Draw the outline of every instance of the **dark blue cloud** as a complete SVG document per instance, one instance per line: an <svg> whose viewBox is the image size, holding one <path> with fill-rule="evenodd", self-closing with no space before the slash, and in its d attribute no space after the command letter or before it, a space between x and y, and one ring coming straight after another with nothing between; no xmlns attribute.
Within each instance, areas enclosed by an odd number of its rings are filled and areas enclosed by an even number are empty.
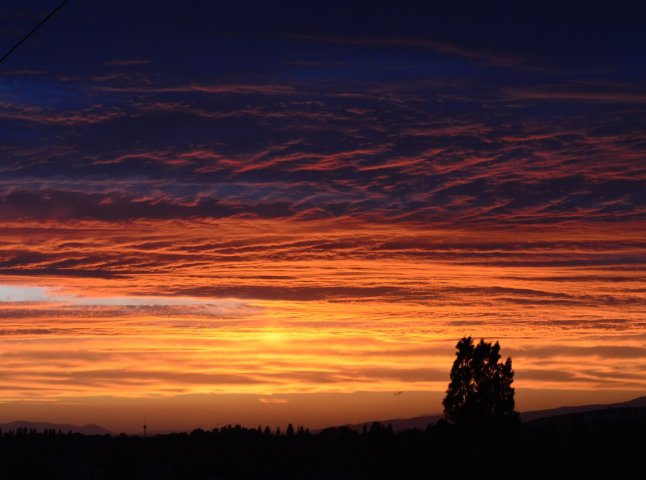
<svg viewBox="0 0 646 480"><path fill-rule="evenodd" d="M643 88L644 30L640 28L639 7L607 6L600 10L574 2L556 7L549 2L507 2L453 6L428 2L242 2L238 3L117 1L113 2L71 2L0 67L0 199L3 219L103 219L221 217L236 215L309 218L362 215L385 219L469 222L533 223L581 220L603 221L643 219L644 210L646 92ZM9 2L0 25L0 44L8 47L52 7L51 2Z"/></svg>

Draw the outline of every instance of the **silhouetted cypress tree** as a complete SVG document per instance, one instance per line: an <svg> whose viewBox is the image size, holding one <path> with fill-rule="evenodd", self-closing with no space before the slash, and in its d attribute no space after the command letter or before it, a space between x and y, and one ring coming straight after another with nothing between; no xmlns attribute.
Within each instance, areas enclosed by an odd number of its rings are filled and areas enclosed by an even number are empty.
<svg viewBox="0 0 646 480"><path fill-rule="evenodd" d="M450 375L450 381L443 404L445 417L450 421L458 425L483 426L494 426L519 423L519 413L515 411L514 390L511 386L514 374L510 357L504 363L500 361L500 346L498 342L492 344L481 339L479 343L475 346L471 337L464 337L458 342L456 356Z"/></svg>

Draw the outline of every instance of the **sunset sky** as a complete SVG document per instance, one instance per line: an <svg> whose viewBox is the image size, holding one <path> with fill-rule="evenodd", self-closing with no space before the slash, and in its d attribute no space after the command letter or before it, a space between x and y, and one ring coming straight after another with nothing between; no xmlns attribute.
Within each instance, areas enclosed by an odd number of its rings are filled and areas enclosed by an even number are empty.
<svg viewBox="0 0 646 480"><path fill-rule="evenodd" d="M503 355L513 357L519 410L626 400L646 394L646 14L614 3L599 11L582 2L518 2L348 1L305 2L109 1L73 0L0 65L0 423L19 419L100 424L114 431L138 431L145 420L151 430L209 428L228 423L325 425L439 413L457 341L464 335L501 341ZM60 2L5 0L0 13L0 54L6 52Z"/></svg>

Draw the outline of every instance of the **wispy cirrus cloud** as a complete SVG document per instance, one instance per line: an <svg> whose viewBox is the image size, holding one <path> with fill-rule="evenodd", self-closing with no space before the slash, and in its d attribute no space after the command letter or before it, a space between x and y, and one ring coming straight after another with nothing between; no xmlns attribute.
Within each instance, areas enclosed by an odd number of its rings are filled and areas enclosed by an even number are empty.
<svg viewBox="0 0 646 480"><path fill-rule="evenodd" d="M151 63L151 60L141 59L117 59L113 60L109 60L103 63L106 65L111 66L121 67L126 66L134 66L145 65Z"/></svg>
<svg viewBox="0 0 646 480"><path fill-rule="evenodd" d="M256 95L293 95L299 92L289 85L271 84L199 84L162 86L144 86L122 87L112 87L108 86L96 87L98 91L117 93L156 94L172 93L207 94L216 94L221 95L236 94L247 95L251 94Z"/></svg>
<svg viewBox="0 0 646 480"><path fill-rule="evenodd" d="M594 102L624 104L641 104L646 103L646 92L641 89L636 89L634 85L629 84L623 85L591 85L581 84L579 85L555 85L532 89L522 88L508 89L506 93L511 99L520 100L544 100L561 101Z"/></svg>
<svg viewBox="0 0 646 480"><path fill-rule="evenodd" d="M61 112L47 109L31 105L22 105L14 103L0 101L0 119L13 121L30 122L41 124L58 126L89 125L111 121L120 117L121 113L113 109L107 109L92 107L85 109Z"/></svg>
<svg viewBox="0 0 646 480"><path fill-rule="evenodd" d="M484 47L480 45L470 47L447 41L431 40L423 38L413 38L407 37L393 38L375 37L371 38L351 37L322 36L298 36L297 39L312 42L326 43L378 48L384 47L428 50L438 53L453 56L483 64L509 68L532 68L528 59L513 53Z"/></svg>

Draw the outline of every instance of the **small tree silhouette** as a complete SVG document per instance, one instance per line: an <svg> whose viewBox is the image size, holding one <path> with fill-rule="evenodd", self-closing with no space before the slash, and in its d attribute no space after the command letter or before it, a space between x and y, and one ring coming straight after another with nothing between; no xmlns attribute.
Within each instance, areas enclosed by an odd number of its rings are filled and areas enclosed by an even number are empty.
<svg viewBox="0 0 646 480"><path fill-rule="evenodd" d="M511 386L514 374L510 357L504 363L500 362L500 346L498 342L492 344L481 339L475 346L471 337L463 337L457 344L456 358L451 370L450 381L443 404L445 417L455 425L489 427L515 424L519 423L519 416L515 409L514 390Z"/></svg>

